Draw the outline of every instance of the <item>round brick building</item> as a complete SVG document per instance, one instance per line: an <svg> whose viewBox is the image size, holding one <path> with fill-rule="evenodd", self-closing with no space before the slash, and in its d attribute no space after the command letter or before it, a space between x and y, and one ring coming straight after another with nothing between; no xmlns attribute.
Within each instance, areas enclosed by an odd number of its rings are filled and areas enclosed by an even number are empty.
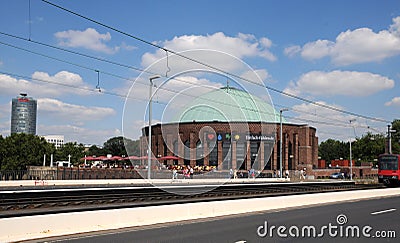
<svg viewBox="0 0 400 243"><path fill-rule="evenodd" d="M245 91L234 88L224 87L207 93L194 99L185 106L171 122L152 125L152 153L154 157L159 158L167 156L174 156L178 159L159 160L166 165L214 166L219 170L227 170L231 169L246 170L253 169L267 173L280 169L280 114L269 104ZM299 168L316 166L318 159L318 139L316 135L316 129L307 125L287 123L283 118L282 141L282 170L294 170ZM144 127L142 131L141 144L141 155L147 155L147 145L148 127Z"/></svg>

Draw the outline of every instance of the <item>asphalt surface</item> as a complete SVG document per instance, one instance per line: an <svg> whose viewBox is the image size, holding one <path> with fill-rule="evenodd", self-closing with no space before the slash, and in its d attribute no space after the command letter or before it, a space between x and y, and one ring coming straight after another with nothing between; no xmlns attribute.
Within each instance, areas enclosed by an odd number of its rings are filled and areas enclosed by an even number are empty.
<svg viewBox="0 0 400 243"><path fill-rule="evenodd" d="M341 203L273 212L261 212L256 214L240 215L209 219L181 222L145 227L124 229L71 236L44 240L48 242L70 242L79 243L96 242L100 243L113 242L222 242L323 242L399 242L400 234L400 197L387 198ZM384 235L387 237L377 237ZM313 229L315 227L315 236Z"/></svg>

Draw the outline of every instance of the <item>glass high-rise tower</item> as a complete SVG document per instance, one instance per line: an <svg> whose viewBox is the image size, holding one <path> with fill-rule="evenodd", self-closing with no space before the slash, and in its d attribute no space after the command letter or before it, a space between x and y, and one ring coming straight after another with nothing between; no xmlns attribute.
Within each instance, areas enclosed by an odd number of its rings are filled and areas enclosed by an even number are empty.
<svg viewBox="0 0 400 243"><path fill-rule="evenodd" d="M33 97L28 97L26 93L21 93L17 98L13 98L12 101L11 124L11 134L16 133L23 133L36 135L36 131L37 109L37 101L32 98Z"/></svg>

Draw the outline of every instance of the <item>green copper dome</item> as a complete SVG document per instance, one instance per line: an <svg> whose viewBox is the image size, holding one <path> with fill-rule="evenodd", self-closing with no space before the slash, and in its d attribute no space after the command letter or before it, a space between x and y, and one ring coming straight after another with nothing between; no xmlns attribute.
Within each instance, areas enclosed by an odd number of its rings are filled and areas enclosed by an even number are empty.
<svg viewBox="0 0 400 243"><path fill-rule="evenodd" d="M186 105L178 115L172 122L210 122L214 121L225 122L267 122L274 123L279 122L279 114L271 105L257 97L253 96L246 92L235 88L225 87L207 93L196 98Z"/></svg>

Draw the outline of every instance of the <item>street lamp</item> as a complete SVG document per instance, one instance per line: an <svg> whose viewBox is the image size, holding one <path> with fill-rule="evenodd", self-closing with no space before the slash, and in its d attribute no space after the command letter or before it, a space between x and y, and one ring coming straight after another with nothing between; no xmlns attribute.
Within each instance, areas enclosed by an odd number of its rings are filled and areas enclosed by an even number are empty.
<svg viewBox="0 0 400 243"><path fill-rule="evenodd" d="M282 112L287 111L289 110L286 108L282 109L280 109L280 172L279 170L280 174L280 178L282 178L282 172L283 174L282 169L282 145L283 147L282 142L283 138L281 137L283 137L282 126Z"/></svg>
<svg viewBox="0 0 400 243"><path fill-rule="evenodd" d="M149 101L149 109L148 128L149 129L148 136L149 136L148 139L148 179L151 179L151 159L152 152L151 148L152 138L151 126L152 116L152 94L153 80L157 79L161 77L160 75L156 75L149 78L150 82Z"/></svg>
<svg viewBox="0 0 400 243"><path fill-rule="evenodd" d="M350 138L350 143L349 141L350 145L350 180L353 180L353 176L352 165L352 155L351 140L351 135ZM351 119L349 120L350 124L350 126L352 122L356 121L356 119Z"/></svg>
<svg viewBox="0 0 400 243"><path fill-rule="evenodd" d="M391 138L391 133L395 133L397 131L389 128L392 126L388 125L387 124L388 129L388 133L387 131L388 137L388 147L387 145L388 149L388 154L392 154Z"/></svg>

